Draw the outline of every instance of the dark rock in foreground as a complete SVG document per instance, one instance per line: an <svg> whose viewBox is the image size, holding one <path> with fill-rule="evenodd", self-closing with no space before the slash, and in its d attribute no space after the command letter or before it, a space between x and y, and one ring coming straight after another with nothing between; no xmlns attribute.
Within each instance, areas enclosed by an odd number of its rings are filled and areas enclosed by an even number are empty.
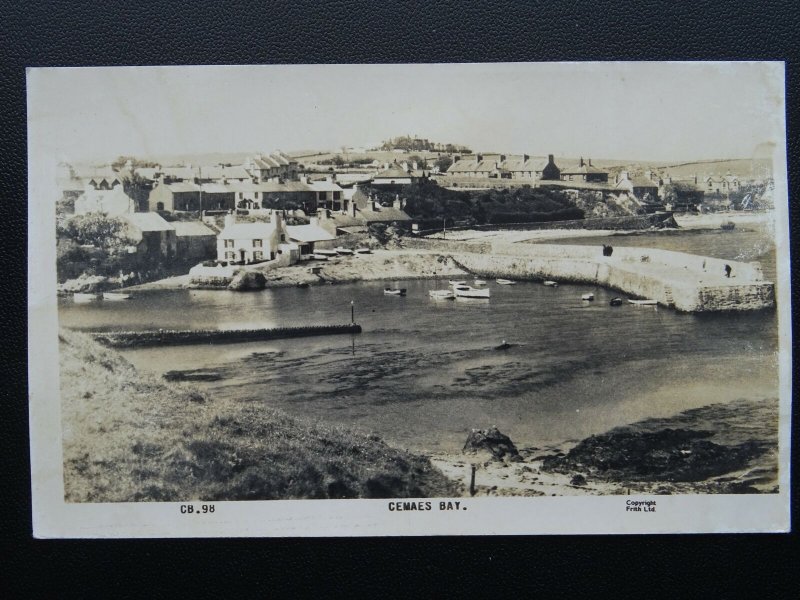
<svg viewBox="0 0 800 600"><path fill-rule="evenodd" d="M262 290L266 288L266 278L262 273L254 271L245 271L243 270L238 272L228 286L228 290L239 291Z"/></svg>
<svg viewBox="0 0 800 600"><path fill-rule="evenodd" d="M699 481L745 468L749 462L767 451L765 444L753 440L735 445L723 445L714 443L706 439L714 435L711 431L666 428L655 432L644 432L621 429L590 437L582 441L563 457L554 456L544 459L543 468L551 471L567 473L582 470L594 476L619 481L657 481L688 482Z"/></svg>
<svg viewBox="0 0 800 600"><path fill-rule="evenodd" d="M495 459L502 460L507 457L512 460L519 455L518 451L509 437L499 431L496 427L486 429L472 429L463 448L463 452L476 452L482 450L488 450Z"/></svg>

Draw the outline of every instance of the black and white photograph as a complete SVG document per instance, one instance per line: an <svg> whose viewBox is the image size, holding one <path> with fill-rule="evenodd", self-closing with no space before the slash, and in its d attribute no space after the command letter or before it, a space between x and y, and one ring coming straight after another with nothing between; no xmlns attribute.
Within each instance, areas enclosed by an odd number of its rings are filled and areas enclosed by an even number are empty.
<svg viewBox="0 0 800 600"><path fill-rule="evenodd" d="M29 216L29 360L34 529L42 537L327 536L528 533L624 533L788 530L789 523L789 423L791 404L791 347L784 74L781 62L576 62L572 63L410 64L41 68L28 70Z"/></svg>

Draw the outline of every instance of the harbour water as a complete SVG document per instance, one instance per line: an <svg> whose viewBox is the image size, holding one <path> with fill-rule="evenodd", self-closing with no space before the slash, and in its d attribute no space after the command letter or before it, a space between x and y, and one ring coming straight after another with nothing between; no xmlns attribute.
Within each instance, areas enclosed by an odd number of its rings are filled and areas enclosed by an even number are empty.
<svg viewBox="0 0 800 600"><path fill-rule="evenodd" d="M75 305L64 299L60 305L61 325L83 329L118 330L268 327L350 322L352 300L356 321L363 326L363 334L239 344L148 348L122 352L135 366L161 374L169 370L209 369L222 375L220 381L196 382L217 397L265 404L308 419L344 425L376 433L394 445L426 452L451 451L460 448L470 428L495 425L521 445L538 445L583 437L648 417L665 417L686 409L743 398L775 402L777 397L777 319L774 311L733 314L683 314L661 307L609 306L615 292L589 286L562 285L554 288L527 282L505 287L491 282L490 300L431 300L427 291L447 287L447 281L387 281L277 289L247 293L189 290L143 293L126 302ZM385 286L408 288L406 297L384 296ZM594 292L594 302L581 301L582 293ZM507 350L494 349L504 340L512 345Z"/></svg>

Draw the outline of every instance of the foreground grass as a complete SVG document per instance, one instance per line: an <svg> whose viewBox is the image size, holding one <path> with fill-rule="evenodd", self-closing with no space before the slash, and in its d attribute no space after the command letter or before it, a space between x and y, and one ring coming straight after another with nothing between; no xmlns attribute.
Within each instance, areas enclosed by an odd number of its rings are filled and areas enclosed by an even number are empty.
<svg viewBox="0 0 800 600"><path fill-rule="evenodd" d="M69 502L93 502L329 498L428 497L458 495L461 490L423 457L389 447L378 438L339 428L306 423L265 407L266 403L216 401L193 387L166 383L136 369L116 352L102 347L85 334L62 330L59 339L60 344L65 500Z"/></svg>

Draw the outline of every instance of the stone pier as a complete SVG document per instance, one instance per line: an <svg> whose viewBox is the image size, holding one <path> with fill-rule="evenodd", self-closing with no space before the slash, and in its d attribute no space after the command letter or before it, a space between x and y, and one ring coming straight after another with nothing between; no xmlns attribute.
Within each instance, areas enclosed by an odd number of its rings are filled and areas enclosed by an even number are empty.
<svg viewBox="0 0 800 600"><path fill-rule="evenodd" d="M611 256L604 256L602 246L589 246L542 244L519 244L497 241L481 252L453 252L453 258L466 269L481 276L539 280L552 280L604 286L636 297L656 300L660 304L687 312L737 311L772 308L775 302L774 282L765 281L759 264L724 260L659 249L623 247L615 247ZM730 277L726 276L726 265L731 266Z"/></svg>

